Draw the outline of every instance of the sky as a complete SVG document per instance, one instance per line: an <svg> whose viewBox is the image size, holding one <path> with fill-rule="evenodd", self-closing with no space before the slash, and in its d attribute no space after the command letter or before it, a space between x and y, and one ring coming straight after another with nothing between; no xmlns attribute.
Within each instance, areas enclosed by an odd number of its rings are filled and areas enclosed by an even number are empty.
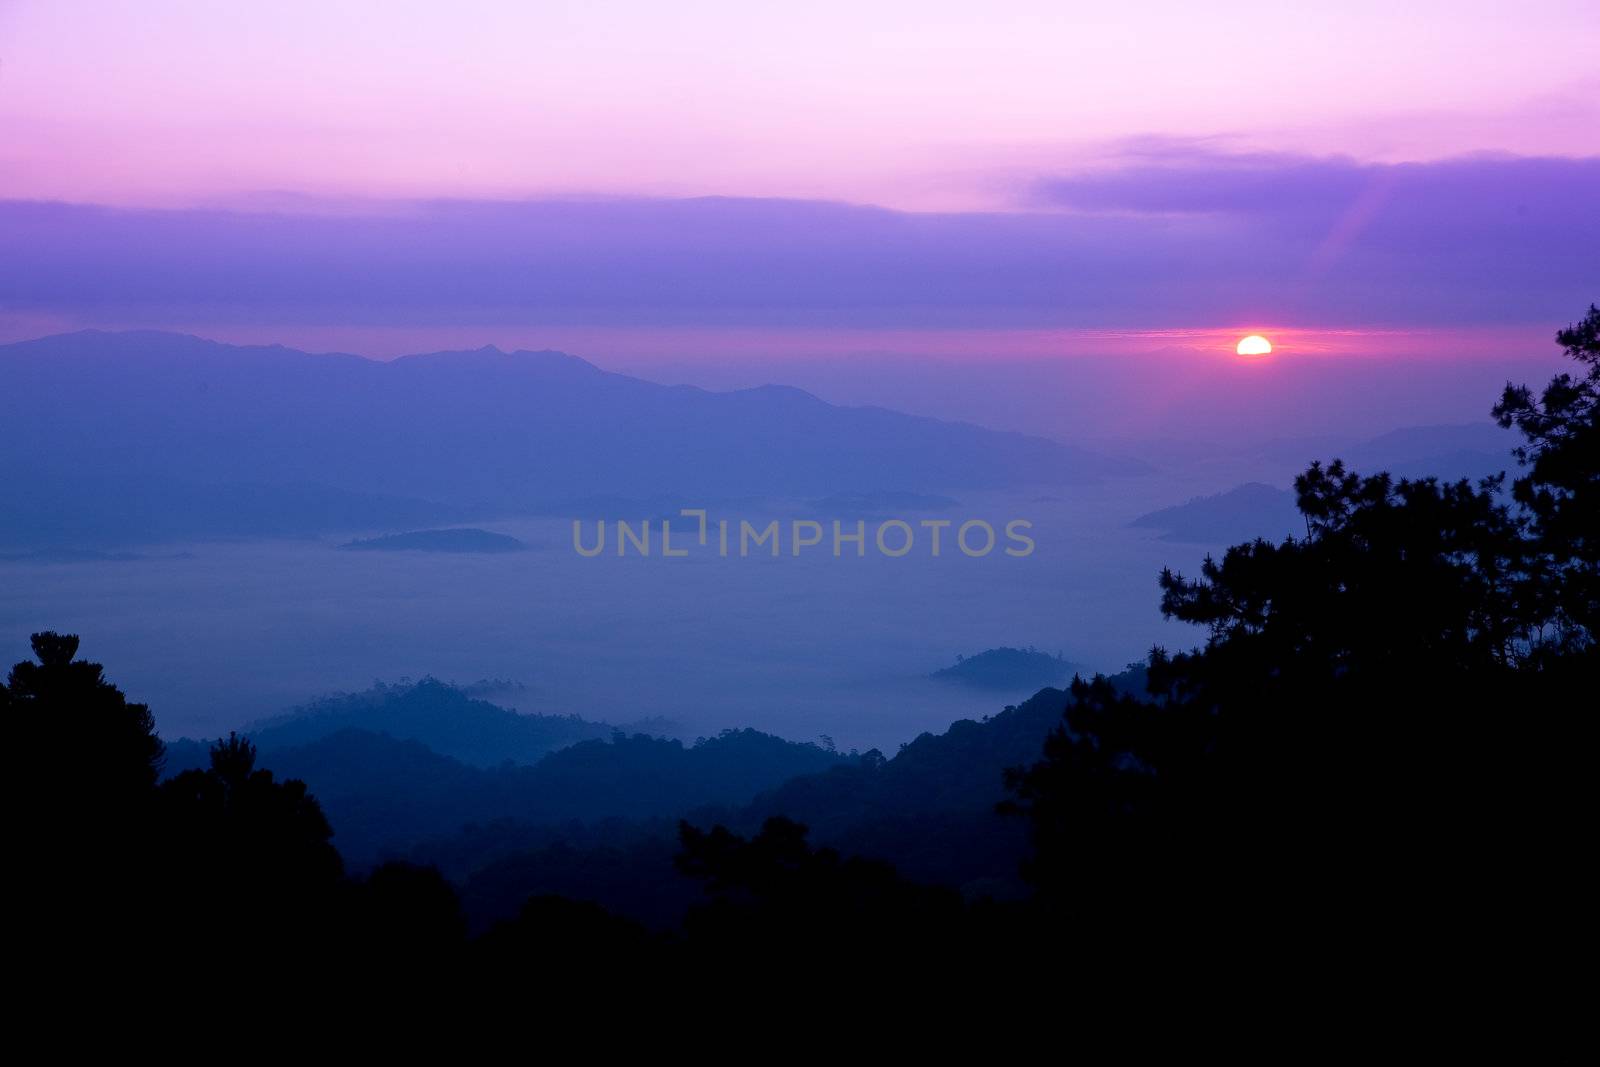
<svg viewBox="0 0 1600 1067"><path fill-rule="evenodd" d="M0 341L81 326L151 326L376 355L454 346L567 347L610 358L881 352L1033 357L1227 345L1241 331L1273 331L1283 352L1380 355L1450 334L1449 352L1502 356L1577 314L1600 287L1600 73L1600 8L1591 1L1518 3L1010 3L362 3L0 2Z"/></svg>

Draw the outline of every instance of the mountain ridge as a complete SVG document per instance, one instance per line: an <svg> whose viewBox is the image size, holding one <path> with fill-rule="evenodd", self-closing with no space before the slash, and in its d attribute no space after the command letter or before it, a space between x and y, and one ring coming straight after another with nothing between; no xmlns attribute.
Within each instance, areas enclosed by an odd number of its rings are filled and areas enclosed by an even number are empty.
<svg viewBox="0 0 1600 1067"><path fill-rule="evenodd" d="M54 544L51 485L73 484L79 507L96 506L95 517L122 516L150 486L165 487L171 514L182 519L186 492L206 515L192 533L208 537L225 509L204 499L219 487L309 485L338 494L403 499L419 514L432 508L443 522L470 521L470 515L524 515L584 496L783 499L886 490L905 492L1081 484L1146 473L1148 466L1038 437L878 408L835 405L793 387L774 385L727 392L661 384L613 373L565 352L493 349L418 354L384 362L338 353L316 355L278 346L233 346L182 333L80 331L0 347L0 474L25 472L32 499L0 526L0 543ZM276 522L310 536L333 528L376 532L384 523L363 524L354 503L340 526L314 515L301 524L290 500ZM182 522L146 523L169 537ZM138 541L147 530L127 530L123 541Z"/></svg>

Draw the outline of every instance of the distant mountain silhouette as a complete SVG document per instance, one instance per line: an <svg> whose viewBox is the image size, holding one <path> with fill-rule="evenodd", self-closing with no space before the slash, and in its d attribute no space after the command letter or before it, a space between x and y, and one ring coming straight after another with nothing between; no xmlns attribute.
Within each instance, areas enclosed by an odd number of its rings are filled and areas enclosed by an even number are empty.
<svg viewBox="0 0 1600 1067"><path fill-rule="evenodd" d="M128 462L109 461L69 472L40 457L41 466L25 470L4 427L0 427L0 471L21 470L27 477L7 479L23 507L0 509L0 544L37 545L52 551L97 551L83 546L111 546L185 540L236 540L265 537L309 537L328 530L417 527L485 518L488 509L449 506L408 497L348 491L310 483L209 482L174 480L157 471L127 469Z"/></svg>
<svg viewBox="0 0 1600 1067"><path fill-rule="evenodd" d="M924 733L889 759L876 751L837 760L834 766L785 779L743 804L709 806L687 813L693 824L719 823L742 833L755 833L769 817L786 813L812 828L812 841L851 853L881 857L915 880L961 887L970 894L1004 897L1022 893L1017 866L1027 850L1026 826L996 814L995 804L1007 798L1003 770L1035 758L1049 732L1060 725L1069 697L1062 689L1044 688L1022 703L981 721L959 720L941 734ZM510 913L531 893L558 892L603 903L608 908L652 925L673 918L685 903L672 892L672 826L644 821L552 827L513 818L470 826L455 834L417 844L411 859L436 865L463 883L463 898L470 916L479 927ZM1144 695L1144 667L1137 665L1109 680L1120 690Z"/></svg>
<svg viewBox="0 0 1600 1067"><path fill-rule="evenodd" d="M457 688L431 678L409 685L377 685L364 692L326 698L249 726L248 735L264 752L306 744L345 730L362 730L419 742L437 753L485 768L507 762L534 763L552 751L585 740L611 737L618 725L588 721L574 715L562 716L519 713L466 695Z"/></svg>
<svg viewBox="0 0 1600 1067"><path fill-rule="evenodd" d="M257 747L280 773L306 782L337 828L339 851L352 863L367 864L386 854L402 854L421 840L456 834L471 826L508 820L525 827L558 827L577 821L598 823L607 820L670 820L704 805L740 805L787 779L835 766L849 758L811 744L792 743L754 730L732 731L690 745L674 740L616 733L608 741L588 740L551 753L532 765L474 766L443 755L418 742L363 729L344 728L301 744L283 744L283 734L264 733L272 742ZM165 773L176 774L204 752L196 741L170 744Z"/></svg>
<svg viewBox="0 0 1600 1067"><path fill-rule="evenodd" d="M1285 464L1296 465L1320 457L1342 459L1358 470L1388 470L1396 479L1434 477L1449 483L1462 479L1474 481L1515 467L1509 436L1492 422L1404 428L1362 442L1341 444L1328 440L1276 441L1256 447L1255 454L1284 457ZM1221 493L1200 497L1137 517L1130 526L1163 530L1162 540L1206 544L1228 544L1260 538L1277 541L1288 535L1305 536L1305 528L1292 491L1252 481Z"/></svg>
<svg viewBox="0 0 1600 1067"><path fill-rule="evenodd" d="M866 758L814 775L785 782L720 821L741 832L754 832L767 817L783 813L811 827L813 840L848 852L884 857L907 875L923 880L961 886L979 882L993 888L1016 885L1017 862L1027 849L1023 828L995 814L995 804L1006 798L1003 769L1029 759L1059 722L1068 699L1062 689L1044 688L1022 703L979 721L961 719L941 734L925 733L906 745L890 760Z"/></svg>
<svg viewBox="0 0 1600 1067"><path fill-rule="evenodd" d="M527 544L513 537L475 528L446 529L415 531L352 541L339 546L342 550L363 551L413 551L463 553L497 553L523 551L529 548Z"/></svg>
<svg viewBox="0 0 1600 1067"><path fill-rule="evenodd" d="M645 868L669 875L675 819L682 817L754 833L769 816L787 813L812 827L815 842L890 860L911 877L1004 896L1020 890L1016 864L1027 848L1023 825L997 816L993 806L1005 797L1003 770L1035 758L1046 735L1059 724L1068 695L1053 687L981 721L959 720L941 734L922 734L889 759L877 752L845 754L744 729L692 744L620 732L566 746L530 764L505 765L491 755L473 764L396 733L442 735L439 720L462 714L470 735L502 716L538 720L469 700L449 686L430 681L325 701L259 729L251 736L279 774L306 781L338 830L337 846L350 862L361 866L391 855L438 866L463 886L476 922L484 925L534 892L571 892L645 920L669 914L681 901L653 897ZM206 765L208 744L179 739L168 743L165 774ZM1141 667L1112 679L1117 686L1142 694Z"/></svg>
<svg viewBox="0 0 1600 1067"><path fill-rule="evenodd" d="M1251 454L1274 461L1288 470L1296 470L1315 459L1341 458L1355 470L1387 470L1396 477L1435 477L1449 481L1466 478L1474 480L1515 466L1508 452L1515 441L1502 429L1486 418L1483 422L1407 427L1391 431L1377 437L1355 441L1330 437L1272 441L1251 448Z"/></svg>
<svg viewBox="0 0 1600 1067"><path fill-rule="evenodd" d="M1162 540L1206 544L1248 541L1260 537L1275 541L1297 532L1304 534L1304 522L1297 510L1294 493L1260 483L1249 483L1223 493L1195 498L1186 503L1158 510L1138 517L1129 524L1134 527L1163 530Z"/></svg>
<svg viewBox="0 0 1600 1067"><path fill-rule="evenodd" d="M1026 649L1001 647L960 659L956 664L934 672L929 676L936 680L990 690L1010 690L1017 693L1032 692L1050 686L1061 686L1069 679L1078 667L1058 655L1052 655L1033 648Z"/></svg>
<svg viewBox="0 0 1600 1067"><path fill-rule="evenodd" d="M1361 470L1386 470L1397 478L1435 477L1443 481L1454 481L1465 478L1473 481L1517 467L1509 451L1515 442L1507 432L1490 421L1480 423L1415 427L1400 429L1348 448L1337 450L1329 456L1343 459L1350 468Z"/></svg>
<svg viewBox="0 0 1600 1067"><path fill-rule="evenodd" d="M0 475L14 494L0 522L0 540L16 543L129 542L192 536L232 536L434 526L495 514L530 513L598 495L707 501L735 497L811 498L836 494L1067 484L1142 472L1142 466L1047 440L873 408L838 407L796 389L774 386L720 393L614 375L565 353L481 350L410 356L386 364L347 355L312 355L280 347L240 347L169 333L84 331L0 347Z"/></svg>

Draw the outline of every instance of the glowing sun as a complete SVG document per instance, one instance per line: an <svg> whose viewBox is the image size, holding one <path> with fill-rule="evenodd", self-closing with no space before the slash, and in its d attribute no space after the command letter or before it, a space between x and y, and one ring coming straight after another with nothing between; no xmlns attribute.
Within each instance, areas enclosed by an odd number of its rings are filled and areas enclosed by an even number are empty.
<svg viewBox="0 0 1600 1067"><path fill-rule="evenodd" d="M1237 343L1236 354L1242 356L1257 356L1269 354L1274 350L1271 344L1265 337L1259 335L1251 335L1243 338Z"/></svg>

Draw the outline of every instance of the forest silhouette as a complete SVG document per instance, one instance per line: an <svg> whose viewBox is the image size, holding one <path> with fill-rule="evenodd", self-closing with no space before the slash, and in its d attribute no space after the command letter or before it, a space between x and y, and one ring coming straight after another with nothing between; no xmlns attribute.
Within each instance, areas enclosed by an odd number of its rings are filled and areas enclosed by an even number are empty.
<svg viewBox="0 0 1600 1067"><path fill-rule="evenodd" d="M1100 677L1074 680L1057 725L1034 760L1006 771L1003 813L1027 829L1026 894L994 900L904 875L882 859L815 845L790 811L745 831L681 822L666 898L686 904L671 928L650 927L577 897L537 893L485 931L471 928L456 885L432 867L396 862L349 874L322 809L302 781L275 778L247 737L213 745L208 765L162 779L163 751L151 712L106 681L102 665L77 658L78 637L41 631L0 692L13 746L20 848L35 904L25 936L43 950L86 960L216 951L219 940L243 937L285 967L376 973L455 985L524 975L662 974L677 966L727 976L1008 973L1065 970L1076 980L1190 988L1196 994L1225 972L1285 990L1358 978L1375 997L1421 980L1513 973L1542 988L1591 905L1585 898L1597 609L1600 598L1600 307L1556 337L1575 367L1537 391L1508 384L1493 414L1521 434L1516 477L1449 483L1357 474L1338 462L1312 464L1294 483L1305 536L1236 545L1192 576L1161 574L1161 613L1208 629L1203 648L1149 652L1143 691ZM817 778L833 797L869 793L885 761L876 752ZM953 831L944 848L983 847Z"/></svg>

